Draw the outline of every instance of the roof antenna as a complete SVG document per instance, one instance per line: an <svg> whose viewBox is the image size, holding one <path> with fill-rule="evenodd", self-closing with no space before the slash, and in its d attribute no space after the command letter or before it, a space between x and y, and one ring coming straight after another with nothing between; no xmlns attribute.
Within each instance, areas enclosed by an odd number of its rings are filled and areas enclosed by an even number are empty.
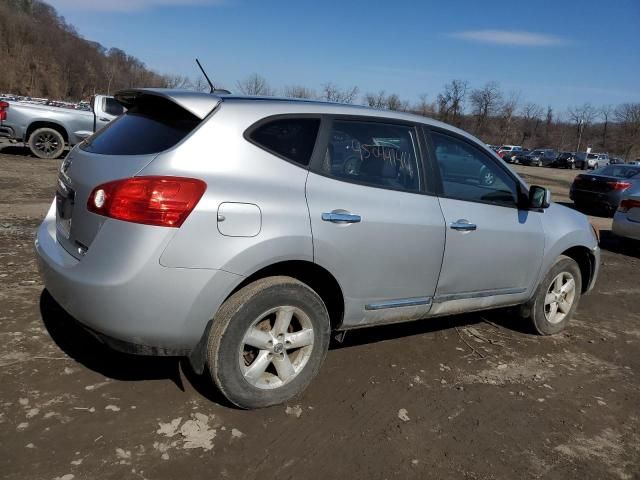
<svg viewBox="0 0 640 480"><path fill-rule="evenodd" d="M196 57L196 62L201 71L208 83L210 87L210 93L213 94L215 90L214 84L212 82L205 71L198 59Z"/></svg>

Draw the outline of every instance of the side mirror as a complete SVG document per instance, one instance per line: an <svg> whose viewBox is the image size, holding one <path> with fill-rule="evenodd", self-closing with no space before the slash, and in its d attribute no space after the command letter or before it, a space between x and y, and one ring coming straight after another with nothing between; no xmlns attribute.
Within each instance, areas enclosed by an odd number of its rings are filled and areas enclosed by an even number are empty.
<svg viewBox="0 0 640 480"><path fill-rule="evenodd" d="M551 202L551 192L547 189L541 186L534 185L530 187L529 194L529 208L534 209L545 209L549 207Z"/></svg>

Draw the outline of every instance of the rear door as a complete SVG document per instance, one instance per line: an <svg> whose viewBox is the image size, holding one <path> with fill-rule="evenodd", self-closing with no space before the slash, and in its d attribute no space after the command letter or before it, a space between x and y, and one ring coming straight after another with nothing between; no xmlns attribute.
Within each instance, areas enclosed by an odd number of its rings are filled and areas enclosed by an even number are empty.
<svg viewBox="0 0 640 480"><path fill-rule="evenodd" d="M446 244L442 268L434 300L435 304L432 313L450 313L456 311L510 303L526 297L537 277L541 265L544 246L544 237L539 213L518 209L519 182L513 177L512 173L472 141L440 129L431 129L430 142L433 159L440 177L439 193L440 201L446 224ZM457 163L456 175L449 175L451 163Z"/></svg>
<svg viewBox="0 0 640 480"><path fill-rule="evenodd" d="M313 236L314 261L334 274L342 289L345 302L344 326L352 326L422 318L428 311L435 291L444 249L444 221L437 197L428 194L427 182L433 181L423 170L421 159L424 148L415 125L365 118L337 117L326 121L322 129L306 185L306 192Z"/></svg>

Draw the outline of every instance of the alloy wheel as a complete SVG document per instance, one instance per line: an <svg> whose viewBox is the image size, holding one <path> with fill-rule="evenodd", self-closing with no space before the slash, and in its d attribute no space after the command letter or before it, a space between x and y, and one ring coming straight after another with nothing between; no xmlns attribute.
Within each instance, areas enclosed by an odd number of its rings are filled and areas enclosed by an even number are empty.
<svg viewBox="0 0 640 480"><path fill-rule="evenodd" d="M568 272L562 272L555 277L549 286L545 296L544 307L545 316L548 322L552 324L557 324L563 321L571 309L576 295L575 288L576 287L575 280L572 274Z"/></svg>
<svg viewBox="0 0 640 480"><path fill-rule="evenodd" d="M312 352L314 343L314 332L312 323L307 314L297 307L289 306L281 306L269 310L258 317L247 330L240 346L239 357L240 369L246 381L255 387L262 389L272 389L280 387L292 381L304 368L308 362Z"/></svg>

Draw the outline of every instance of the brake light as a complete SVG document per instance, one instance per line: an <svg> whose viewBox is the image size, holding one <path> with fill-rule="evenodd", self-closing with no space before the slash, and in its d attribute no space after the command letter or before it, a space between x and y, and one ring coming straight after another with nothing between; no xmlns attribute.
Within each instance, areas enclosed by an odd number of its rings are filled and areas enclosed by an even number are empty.
<svg viewBox="0 0 640 480"><path fill-rule="evenodd" d="M198 202L206 190L206 183L201 180L191 178L160 176L149 176L145 177L136 177L109 182L98 186L93 190L87 201L87 209L96 214L124 221L143 224L177 228L181 226Z"/></svg>
<svg viewBox="0 0 640 480"><path fill-rule="evenodd" d="M9 103L8 103L4 101L0 101L0 121L3 121L7 119L7 111L9 108Z"/></svg>
<svg viewBox="0 0 640 480"><path fill-rule="evenodd" d="M617 191L622 191L627 189L631 186L631 182L617 181L610 181L606 183L614 190Z"/></svg>
<svg viewBox="0 0 640 480"><path fill-rule="evenodd" d="M618 211L624 213L633 208L640 208L640 200L628 199L626 199L621 201L618 207Z"/></svg>

